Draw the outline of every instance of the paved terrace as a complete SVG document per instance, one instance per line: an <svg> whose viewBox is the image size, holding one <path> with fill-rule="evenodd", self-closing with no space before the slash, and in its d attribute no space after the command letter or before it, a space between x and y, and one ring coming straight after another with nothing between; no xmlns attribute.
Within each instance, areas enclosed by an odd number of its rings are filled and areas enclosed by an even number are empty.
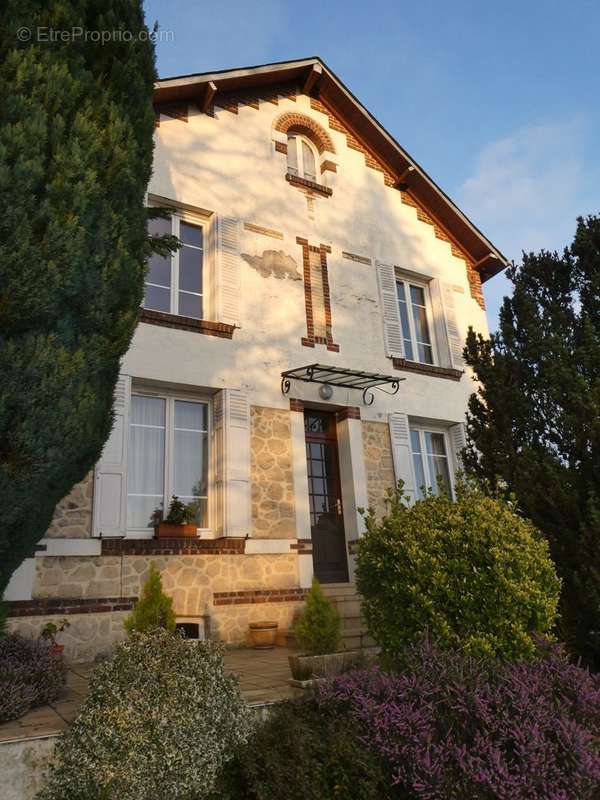
<svg viewBox="0 0 600 800"><path fill-rule="evenodd" d="M292 651L283 647L277 647L271 650L255 650L244 648L226 651L225 660L226 669L239 677L242 695L251 706L263 706L296 696L299 690L294 690L289 683L291 676L288 663L288 654ZM94 664L71 664L69 668L65 690L62 696L53 703L33 709L18 719L0 724L0 742L21 740L52 735L65 730L73 722L82 701L87 693L89 677L94 668Z"/></svg>

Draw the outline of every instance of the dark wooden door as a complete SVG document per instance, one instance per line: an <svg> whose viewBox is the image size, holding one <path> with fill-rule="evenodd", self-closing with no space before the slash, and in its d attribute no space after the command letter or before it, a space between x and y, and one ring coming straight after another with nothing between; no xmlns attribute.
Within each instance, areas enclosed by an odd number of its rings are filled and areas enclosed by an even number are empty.
<svg viewBox="0 0 600 800"><path fill-rule="evenodd" d="M306 410L304 415L312 543L314 574L321 583L348 582L348 573L345 534L344 530L335 417L327 412Z"/></svg>

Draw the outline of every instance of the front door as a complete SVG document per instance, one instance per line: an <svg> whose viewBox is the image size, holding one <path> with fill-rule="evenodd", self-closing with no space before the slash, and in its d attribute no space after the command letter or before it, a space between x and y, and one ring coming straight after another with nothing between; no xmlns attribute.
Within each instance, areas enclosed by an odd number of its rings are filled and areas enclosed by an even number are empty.
<svg viewBox="0 0 600 800"><path fill-rule="evenodd" d="M314 573L318 580L323 583L348 582L348 572L344 526L343 519L335 416L327 412L306 410L304 415L307 463Z"/></svg>

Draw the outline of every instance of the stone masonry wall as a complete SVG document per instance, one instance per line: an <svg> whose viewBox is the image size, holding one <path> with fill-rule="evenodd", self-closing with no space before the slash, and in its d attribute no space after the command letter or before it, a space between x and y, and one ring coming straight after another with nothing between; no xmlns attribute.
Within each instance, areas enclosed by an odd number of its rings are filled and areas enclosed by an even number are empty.
<svg viewBox="0 0 600 800"><path fill-rule="evenodd" d="M51 538L90 538L92 529L93 469L80 483L76 484L68 495L59 502L55 509L52 521L45 536Z"/></svg>
<svg viewBox="0 0 600 800"><path fill-rule="evenodd" d="M212 638L231 644L246 644L249 622L267 619L277 621L282 632L289 629L302 604L302 598L293 596L284 602L275 590L291 590L290 595L298 591L298 560L295 554L141 556L37 556L36 561L36 576L33 593L34 598L123 598L138 597L152 562L160 570L165 591L173 598L175 615L185 617L202 617ZM123 620L128 612L94 613L69 614L70 627L59 635L59 641L65 644L65 656L72 661L90 660L124 637ZM9 629L36 636L46 622L62 618L63 614L15 617L9 620ZM231 601L214 604L214 593L241 593ZM256 590L276 596L261 598L260 602L249 598Z"/></svg>
<svg viewBox="0 0 600 800"><path fill-rule="evenodd" d="M362 433L367 483L367 493L369 506L375 509L376 514L379 518L385 511L384 499L388 488L394 487L395 479L391 442L388 424L382 422L362 421Z"/></svg>
<svg viewBox="0 0 600 800"><path fill-rule="evenodd" d="M296 534L295 516L290 415L290 411L255 406L251 407L251 473L252 529L253 535L262 538L294 538Z"/></svg>

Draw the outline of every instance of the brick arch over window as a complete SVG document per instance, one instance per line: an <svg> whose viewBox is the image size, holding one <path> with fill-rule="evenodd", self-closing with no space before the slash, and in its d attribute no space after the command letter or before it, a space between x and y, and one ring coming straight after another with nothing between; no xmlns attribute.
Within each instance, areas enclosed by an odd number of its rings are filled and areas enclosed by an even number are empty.
<svg viewBox="0 0 600 800"><path fill-rule="evenodd" d="M303 114L295 112L287 112L278 117L274 124L274 129L285 134L297 133L307 136L315 145L320 154L326 151L336 153L332 140L327 131L311 118Z"/></svg>

